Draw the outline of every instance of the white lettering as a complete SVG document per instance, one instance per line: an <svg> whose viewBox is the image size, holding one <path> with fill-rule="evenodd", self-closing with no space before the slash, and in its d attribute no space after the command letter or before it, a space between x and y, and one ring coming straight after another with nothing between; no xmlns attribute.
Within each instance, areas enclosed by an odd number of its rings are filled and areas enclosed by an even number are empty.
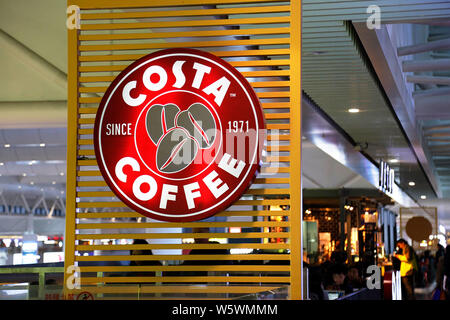
<svg viewBox="0 0 450 320"><path fill-rule="evenodd" d="M138 94L140 95L136 98L131 97L130 93L131 91L132 90L136 88L137 81L131 81L125 85L122 92L122 97L125 103L127 103L129 106L134 107L141 105L145 100L147 96L143 94Z"/></svg>
<svg viewBox="0 0 450 320"><path fill-rule="evenodd" d="M195 191L193 190L197 190L200 188L198 182L196 182L186 185L184 185L184 190L187 203L188 207L188 209L192 209L195 208L194 198L199 198L201 195L199 191Z"/></svg>
<svg viewBox="0 0 450 320"><path fill-rule="evenodd" d="M245 162L244 162L240 160L236 167L237 160L231 157L231 155L227 153L225 153L220 161L218 166L225 171L237 178L239 178L240 175L245 166Z"/></svg>
<svg viewBox="0 0 450 320"><path fill-rule="evenodd" d="M207 95L212 94L215 96L215 100L214 100L218 106L220 106L227 92L230 85L230 81L227 78L223 77L202 90L204 91Z"/></svg>
<svg viewBox="0 0 450 320"><path fill-rule="evenodd" d="M205 72L207 75L211 71L211 67L206 66L202 64L194 62L193 69L197 70L196 74L192 83L192 87L199 89L203 79Z"/></svg>
<svg viewBox="0 0 450 320"><path fill-rule="evenodd" d="M136 197L138 199L142 201L147 201L153 198L155 195L157 191L157 184L156 180L152 177L148 175L142 175L137 178L134 182L132 187L133 193ZM141 191L141 186L145 183L149 185L149 190L145 193Z"/></svg>
<svg viewBox="0 0 450 320"><path fill-rule="evenodd" d="M163 184L161 193L160 204L160 208L162 209L166 209L168 200L175 201L176 201L176 196L175 194L171 194L170 192L177 193L178 191L178 187L174 185Z"/></svg>
<svg viewBox="0 0 450 320"><path fill-rule="evenodd" d="M127 180L127 176L123 173L123 169L125 165L130 165L133 171L139 171L140 169L139 163L133 158L131 157L124 157L118 161L115 167L115 173L118 179L122 182L126 182Z"/></svg>
<svg viewBox="0 0 450 320"><path fill-rule="evenodd" d="M176 81L172 87L179 88L183 87L186 81L186 78L183 72L182 73L182 68L183 64L187 61L176 61L173 66L172 69L173 72L176 78Z"/></svg>
<svg viewBox="0 0 450 320"><path fill-rule="evenodd" d="M131 135L131 123L109 123L107 124L106 125L106 135L110 136L111 135Z"/></svg>
<svg viewBox="0 0 450 320"><path fill-rule="evenodd" d="M157 91L162 89L166 85L168 78L166 71L161 67L157 65L153 65L146 69L143 75L143 83L146 88L151 91ZM154 83L151 80L151 76L154 74L158 74L159 78L158 82Z"/></svg>
<svg viewBox="0 0 450 320"><path fill-rule="evenodd" d="M214 170L206 176L203 180L205 184L216 198L218 198L229 189L228 185L224 182L223 185L219 187L219 185L221 185L223 181L219 178L218 178L214 181L213 181L218 175L218 173Z"/></svg>

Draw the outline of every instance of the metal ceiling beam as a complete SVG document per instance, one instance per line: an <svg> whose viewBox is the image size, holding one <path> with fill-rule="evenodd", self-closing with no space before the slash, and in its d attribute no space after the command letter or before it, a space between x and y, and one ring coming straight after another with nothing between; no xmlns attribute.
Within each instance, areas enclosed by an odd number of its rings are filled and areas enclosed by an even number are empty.
<svg viewBox="0 0 450 320"><path fill-rule="evenodd" d="M450 48L450 39L442 39L444 40L439 40L426 43L407 46L397 48L397 52L398 56L404 56L414 54L431 51L435 50L439 50L446 49Z"/></svg>
<svg viewBox="0 0 450 320"><path fill-rule="evenodd" d="M418 24L423 24L433 26L450 26L450 21L446 20L438 20L434 21L430 20L427 20L423 21L416 21L411 23Z"/></svg>
<svg viewBox="0 0 450 320"><path fill-rule="evenodd" d="M450 70L450 59L435 59L431 60L421 60L403 61L402 66L403 73L404 72L414 72L435 71Z"/></svg>
<svg viewBox="0 0 450 320"><path fill-rule="evenodd" d="M431 187L438 197L442 196L437 179L431 155L422 141L421 131L418 130L414 105L414 101L406 84L402 73L401 64L397 55L396 48L391 40L386 25L382 25L380 29L376 29L372 30L368 29L366 23L353 23L354 26L371 62L384 91L391 104L396 116L401 124L407 139L410 141L411 153L417 158L419 166L422 170Z"/></svg>
<svg viewBox="0 0 450 320"><path fill-rule="evenodd" d="M450 94L450 87L438 87L440 88L436 88L424 90L414 91L413 94L414 99L417 100L417 98L432 97L446 95ZM449 101L448 99L447 102Z"/></svg>
<svg viewBox="0 0 450 320"><path fill-rule="evenodd" d="M450 129L450 124L445 124L447 125L438 125L428 126L423 128L424 130L424 131L441 130L445 130Z"/></svg>
<svg viewBox="0 0 450 320"><path fill-rule="evenodd" d="M446 85L450 85L450 77L446 77L428 76L417 76L409 75L406 77L406 81L410 83L427 84Z"/></svg>

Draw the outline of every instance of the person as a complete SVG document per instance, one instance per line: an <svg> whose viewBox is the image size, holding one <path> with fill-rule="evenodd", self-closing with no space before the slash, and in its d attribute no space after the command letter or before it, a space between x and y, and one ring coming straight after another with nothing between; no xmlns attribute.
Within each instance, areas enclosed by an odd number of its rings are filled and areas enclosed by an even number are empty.
<svg viewBox="0 0 450 320"><path fill-rule="evenodd" d="M403 300L415 300L414 287L414 279L415 273L418 269L417 264L417 259L414 251L412 247L403 239L399 239L397 242L397 246L401 251L395 253L394 257L400 260L401 263L400 267L400 271L402 287L402 294Z"/></svg>
<svg viewBox="0 0 450 320"><path fill-rule="evenodd" d="M365 287L363 280L360 274L359 267L358 269L357 265L351 265L347 273L348 280L350 285L355 289L360 289Z"/></svg>
<svg viewBox="0 0 450 320"><path fill-rule="evenodd" d="M322 273L321 268L316 266L317 267L310 267L308 268L309 272L309 299L312 300L329 300L327 295L325 294L324 290L323 281L323 277Z"/></svg>
<svg viewBox="0 0 450 320"><path fill-rule="evenodd" d="M186 252L186 254L191 255L229 255L230 253L228 249L220 249L204 248L202 249L192 249ZM182 265L193 266L202 266L215 265L219 262L216 260L220 260L220 263L225 265L232 264L230 260L219 259L215 260L185 260ZM220 242L213 241L206 237L198 237L194 239L194 244L201 244L216 245ZM194 276L203 277L208 275L208 271L186 271L181 274L184 276ZM209 233L209 228L193 228L192 231L194 233Z"/></svg>
<svg viewBox="0 0 450 320"><path fill-rule="evenodd" d="M161 262L158 260L130 260L130 266L162 266ZM128 274L128 276L141 277L155 277L155 271L133 271ZM153 255L152 250L133 249L129 251L131 256L139 256L141 257ZM148 245L148 242L144 239L136 239L133 241L133 245Z"/></svg>
<svg viewBox="0 0 450 320"><path fill-rule="evenodd" d="M327 286L327 290L333 290L344 291L346 295L347 294L352 293L353 289L348 280L347 275L347 269L345 265L341 264L336 264L331 267L331 272L330 270L332 281L332 283Z"/></svg>

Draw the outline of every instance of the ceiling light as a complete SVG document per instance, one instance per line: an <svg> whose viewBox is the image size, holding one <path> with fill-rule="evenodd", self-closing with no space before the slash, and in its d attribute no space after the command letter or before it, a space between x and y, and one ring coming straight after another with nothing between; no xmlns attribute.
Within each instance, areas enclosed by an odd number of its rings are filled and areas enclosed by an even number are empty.
<svg viewBox="0 0 450 320"><path fill-rule="evenodd" d="M55 183L56 185L56 181L52 181L53 186Z"/></svg>
<svg viewBox="0 0 450 320"><path fill-rule="evenodd" d="M4 147L6 148L8 148L12 145L8 144L5 144Z"/></svg>
<svg viewBox="0 0 450 320"><path fill-rule="evenodd" d="M23 173L22 176L24 176L24 177L28 175L25 173Z"/></svg>
<svg viewBox="0 0 450 320"><path fill-rule="evenodd" d="M63 176L64 174L64 172L61 172L60 175Z"/></svg>
<svg viewBox="0 0 450 320"><path fill-rule="evenodd" d="M38 145L41 147L45 147L45 143L42 143Z"/></svg>
<svg viewBox="0 0 450 320"><path fill-rule="evenodd" d="M3 166L5 164L2 162L0 162L0 166Z"/></svg>
<svg viewBox="0 0 450 320"><path fill-rule="evenodd" d="M415 186L415 182L411 181L407 184L409 184L409 186Z"/></svg>
<svg viewBox="0 0 450 320"><path fill-rule="evenodd" d="M390 159L389 162L392 163L397 163L400 161L397 159Z"/></svg>
<svg viewBox="0 0 450 320"><path fill-rule="evenodd" d="M34 185L34 182L32 181L29 183L32 185Z"/></svg>
<svg viewBox="0 0 450 320"><path fill-rule="evenodd" d="M424 200L425 198L426 200L426 196L425 195L421 195L420 198Z"/></svg>
<svg viewBox="0 0 450 320"><path fill-rule="evenodd" d="M358 113L360 110L357 108L351 108L347 110L349 111L347 112L352 113Z"/></svg>
<svg viewBox="0 0 450 320"><path fill-rule="evenodd" d="M23 188L21 187L23 186L18 186L19 189Z"/></svg>

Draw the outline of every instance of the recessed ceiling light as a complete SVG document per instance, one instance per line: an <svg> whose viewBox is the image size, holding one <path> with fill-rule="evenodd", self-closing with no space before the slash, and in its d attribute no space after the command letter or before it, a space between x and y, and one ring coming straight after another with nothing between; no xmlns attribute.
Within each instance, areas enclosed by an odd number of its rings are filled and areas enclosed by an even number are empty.
<svg viewBox="0 0 450 320"><path fill-rule="evenodd" d="M8 148L12 145L8 144L5 144L4 147L6 148Z"/></svg>
<svg viewBox="0 0 450 320"><path fill-rule="evenodd" d="M409 186L415 186L415 182L411 181L407 184L409 184Z"/></svg>
<svg viewBox="0 0 450 320"><path fill-rule="evenodd" d="M23 186L18 186L19 189L23 188L21 187Z"/></svg>
<svg viewBox="0 0 450 320"><path fill-rule="evenodd" d="M42 147L45 147L45 143L42 143L38 146Z"/></svg>
<svg viewBox="0 0 450 320"><path fill-rule="evenodd" d="M349 111L347 112L352 113L358 113L360 110L357 108L351 108L347 110Z"/></svg>
<svg viewBox="0 0 450 320"><path fill-rule="evenodd" d="M5 164L2 162L0 162L0 166L3 166Z"/></svg>
<svg viewBox="0 0 450 320"><path fill-rule="evenodd" d="M34 185L34 182L32 181L29 183L32 185Z"/></svg>
<svg viewBox="0 0 450 320"><path fill-rule="evenodd" d="M400 161L397 159L390 159L389 162L392 163L397 163Z"/></svg>
<svg viewBox="0 0 450 320"><path fill-rule="evenodd" d="M61 172L60 175L63 176L64 174L64 172Z"/></svg>
<svg viewBox="0 0 450 320"><path fill-rule="evenodd" d="M52 184L56 184L56 181L52 181Z"/></svg>
<svg viewBox="0 0 450 320"><path fill-rule="evenodd" d="M28 175L25 173L23 173L22 176L24 176L24 177Z"/></svg>
<svg viewBox="0 0 450 320"><path fill-rule="evenodd" d="M422 199L426 199L426 196L425 195L421 195L420 198Z"/></svg>

